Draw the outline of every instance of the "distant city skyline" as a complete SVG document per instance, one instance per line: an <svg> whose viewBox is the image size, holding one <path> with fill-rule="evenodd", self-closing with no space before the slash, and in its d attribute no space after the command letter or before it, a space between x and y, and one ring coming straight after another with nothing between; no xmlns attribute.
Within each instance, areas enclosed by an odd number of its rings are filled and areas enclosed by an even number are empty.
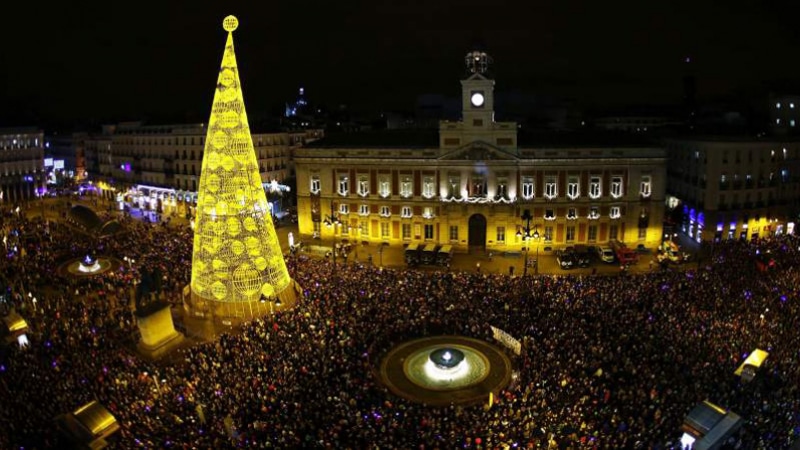
<svg viewBox="0 0 800 450"><path fill-rule="evenodd" d="M595 2L541 2L501 1L488 5L480 2L443 0L432 4L424 2L340 2L213 5L204 9L188 2L138 2L126 10L110 10L107 4L91 7L59 3L42 7L35 2L17 3L7 8L8 17L26 18L6 23L6 69L1 72L0 125L101 122L145 119L182 121L207 120L222 31L221 19L232 13L241 19L236 42L248 110L255 116L279 113L284 103L295 98L298 87L304 86L310 102L330 106L346 103L356 110L412 110L418 95L432 93L457 96L465 54L479 43L493 58L497 91L518 91L566 97L587 105L656 104L680 103L682 96L682 79L687 70L685 59L690 58L700 97L717 96L779 80L800 81L800 35L794 32L794 8L788 0L755 5L739 0L727 2L725 8L684 0L654 4L628 1L616 2L613 9Z"/></svg>

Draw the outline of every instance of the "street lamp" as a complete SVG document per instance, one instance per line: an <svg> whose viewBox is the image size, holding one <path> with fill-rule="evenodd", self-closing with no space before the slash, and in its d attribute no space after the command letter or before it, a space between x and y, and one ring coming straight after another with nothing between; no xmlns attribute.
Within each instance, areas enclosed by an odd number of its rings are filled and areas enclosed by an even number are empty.
<svg viewBox="0 0 800 450"><path fill-rule="evenodd" d="M528 264L529 244L531 239L537 241L535 266L534 266L535 274L538 274L538 255L539 249L538 247L539 233L535 225L532 231L531 226L531 221L533 218L530 213L530 211L526 209L520 219L527 221L525 226L519 226L516 235L523 238L523 242L525 246L525 256L523 276L527 275Z"/></svg>
<svg viewBox="0 0 800 450"><path fill-rule="evenodd" d="M341 224L337 214L335 213L333 200L331 200L330 205L330 213L324 220L324 222L328 228L331 228L333 232L333 268L332 273L335 277L336 265L336 255L337 251L336 244L336 227Z"/></svg>

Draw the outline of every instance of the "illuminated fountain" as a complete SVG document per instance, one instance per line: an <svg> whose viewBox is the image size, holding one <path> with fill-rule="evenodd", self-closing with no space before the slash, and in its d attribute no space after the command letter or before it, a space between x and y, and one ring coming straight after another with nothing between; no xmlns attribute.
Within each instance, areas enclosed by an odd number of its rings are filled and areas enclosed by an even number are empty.
<svg viewBox="0 0 800 450"><path fill-rule="evenodd" d="M91 276L102 274L119 266L119 262L112 258L106 257L96 257L88 253L82 258L73 259L61 265L59 271L66 276L67 274L80 277Z"/></svg>
<svg viewBox="0 0 800 450"><path fill-rule="evenodd" d="M472 348L464 346L449 346L445 347L429 346L410 354L405 363L404 371L409 380L421 387L439 390L459 389L482 380L488 373L489 364L485 357L478 351Z"/></svg>
<svg viewBox="0 0 800 450"><path fill-rule="evenodd" d="M80 263L79 262L78 269L79 271L85 273L94 273L101 270L101 266L98 261L89 254L88 253Z"/></svg>
<svg viewBox="0 0 800 450"><path fill-rule="evenodd" d="M486 401L490 392L497 392L509 382L511 370L511 363L501 350L484 341L461 336L436 336L413 340L400 344L389 351L382 359L379 370L381 381L395 394L411 400L431 405L443 405L457 403L464 404Z"/></svg>

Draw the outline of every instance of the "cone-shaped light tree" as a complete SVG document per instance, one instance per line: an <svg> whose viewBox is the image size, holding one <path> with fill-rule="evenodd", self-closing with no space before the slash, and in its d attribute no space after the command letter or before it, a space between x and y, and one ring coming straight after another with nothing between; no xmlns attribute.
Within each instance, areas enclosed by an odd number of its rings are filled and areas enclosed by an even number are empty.
<svg viewBox="0 0 800 450"><path fill-rule="evenodd" d="M247 119L234 48L233 33L239 22L233 15L224 18L223 27L228 34L208 125L199 183L197 212L194 235L191 286L193 296L209 301L228 304L226 311L247 310L236 306L256 302L263 297L278 300L286 290L292 290L292 284L270 215Z"/></svg>

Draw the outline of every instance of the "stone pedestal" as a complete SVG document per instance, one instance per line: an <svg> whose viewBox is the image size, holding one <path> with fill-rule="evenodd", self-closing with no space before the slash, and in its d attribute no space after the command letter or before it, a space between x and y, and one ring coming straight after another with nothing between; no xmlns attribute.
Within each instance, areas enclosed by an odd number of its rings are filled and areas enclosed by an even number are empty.
<svg viewBox="0 0 800 450"><path fill-rule="evenodd" d="M164 302L154 302L143 307L136 311L137 323L141 336L140 341L137 346L137 350L144 356L154 359L159 358L173 349L184 340L184 336L175 330L169 303Z"/></svg>

